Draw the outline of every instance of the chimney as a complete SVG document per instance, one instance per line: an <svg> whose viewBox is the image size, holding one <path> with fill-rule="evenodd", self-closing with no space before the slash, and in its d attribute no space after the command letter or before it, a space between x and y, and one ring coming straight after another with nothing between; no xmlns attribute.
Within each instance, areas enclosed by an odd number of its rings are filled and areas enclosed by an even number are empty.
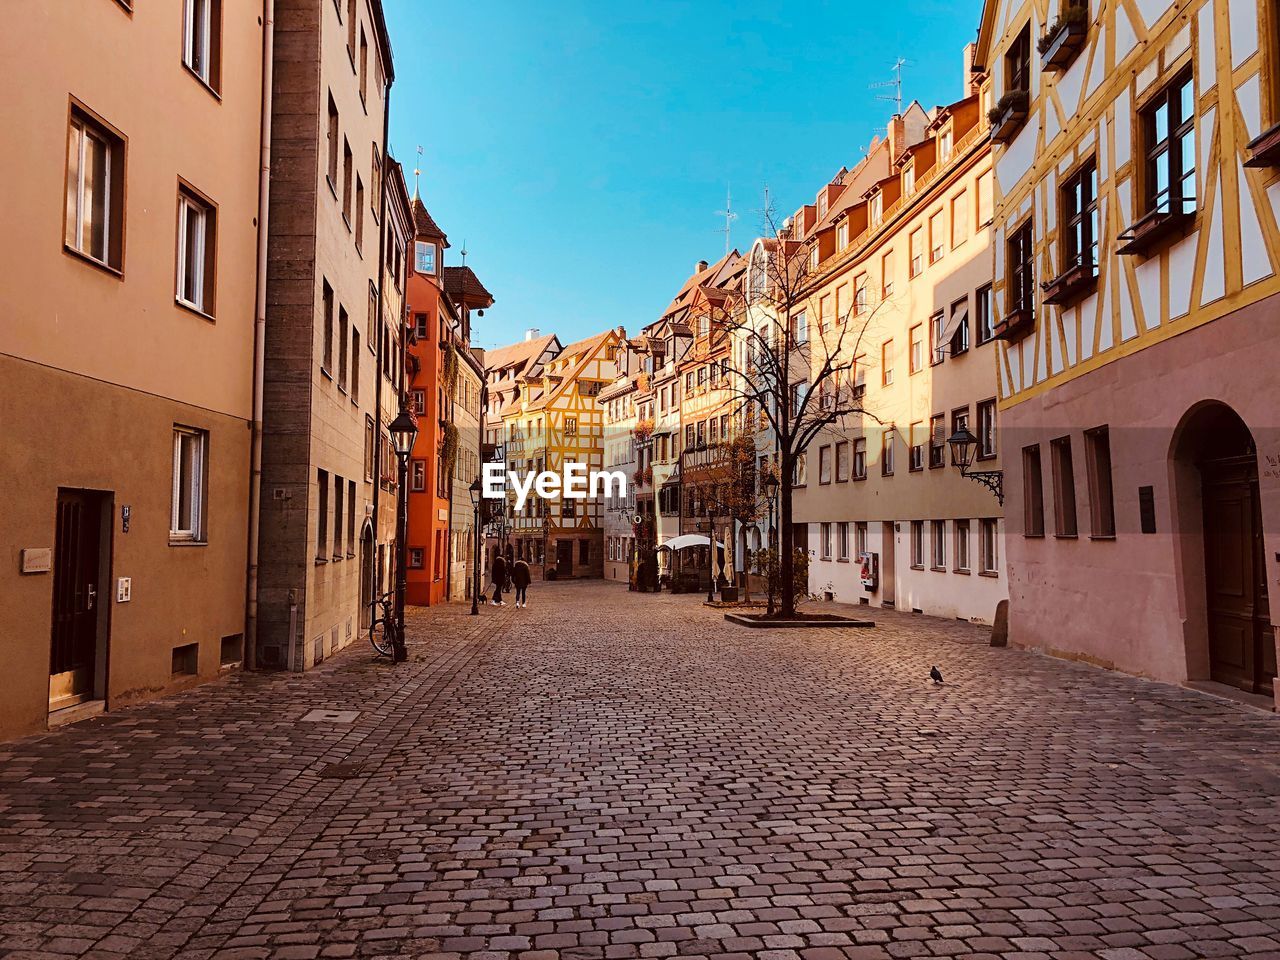
<svg viewBox="0 0 1280 960"><path fill-rule="evenodd" d="M540 332L539 328L527 328L524 340L529 343L534 340L539 336Z"/></svg>
<svg viewBox="0 0 1280 960"><path fill-rule="evenodd" d="M707 270L709 266L709 262L704 259L698 261L695 267L695 273L700 273Z"/></svg>
<svg viewBox="0 0 1280 960"><path fill-rule="evenodd" d="M977 88L973 68L976 44L971 42L964 47L962 54L962 87L965 97L971 96L977 92Z"/></svg>

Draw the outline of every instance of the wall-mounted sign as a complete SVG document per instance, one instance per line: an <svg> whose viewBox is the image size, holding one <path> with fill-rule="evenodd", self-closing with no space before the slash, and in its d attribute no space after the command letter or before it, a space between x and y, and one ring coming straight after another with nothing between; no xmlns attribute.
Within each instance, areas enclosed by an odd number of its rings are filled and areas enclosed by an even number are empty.
<svg viewBox="0 0 1280 960"><path fill-rule="evenodd" d="M119 577L117 583L117 603L125 603L131 601L131 577Z"/></svg>
<svg viewBox="0 0 1280 960"><path fill-rule="evenodd" d="M131 515L131 505L121 505L121 527L123 533L128 533L129 531Z"/></svg>
<svg viewBox="0 0 1280 960"><path fill-rule="evenodd" d="M21 552L21 574L33 574L46 573L51 570L52 552L51 548L24 548Z"/></svg>

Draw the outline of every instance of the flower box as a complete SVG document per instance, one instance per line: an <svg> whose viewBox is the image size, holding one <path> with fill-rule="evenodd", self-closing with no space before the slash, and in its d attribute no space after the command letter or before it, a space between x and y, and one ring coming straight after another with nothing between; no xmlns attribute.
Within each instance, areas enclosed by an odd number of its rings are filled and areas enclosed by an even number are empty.
<svg viewBox="0 0 1280 960"><path fill-rule="evenodd" d="M1063 305L1068 304L1082 297L1096 288L1096 267L1091 263L1077 263L1054 279L1041 285L1044 293L1043 302L1048 305Z"/></svg>
<svg viewBox="0 0 1280 960"><path fill-rule="evenodd" d="M1272 167L1280 165L1280 123L1263 133L1248 144L1249 158L1244 165L1248 167L1259 168Z"/></svg>
<svg viewBox="0 0 1280 960"><path fill-rule="evenodd" d="M1194 217L1192 213L1168 211L1154 211L1144 216L1118 238L1120 245L1115 252L1120 255L1145 255L1154 250L1174 236L1182 233Z"/></svg>
<svg viewBox="0 0 1280 960"><path fill-rule="evenodd" d="M988 113L988 118L991 123L991 141L999 143L1009 142L1026 122L1029 110L1029 97L1027 91L1019 90L1006 93Z"/></svg>
<svg viewBox="0 0 1280 960"><path fill-rule="evenodd" d="M1034 330L1034 320L1032 312L1028 307L1007 312L994 327L994 338L1013 343L1020 341Z"/></svg>
<svg viewBox="0 0 1280 960"><path fill-rule="evenodd" d="M1063 19L1059 20L1041 40L1040 46L1042 70L1063 70L1072 63L1084 45L1088 32L1088 24L1083 18L1075 19Z"/></svg>

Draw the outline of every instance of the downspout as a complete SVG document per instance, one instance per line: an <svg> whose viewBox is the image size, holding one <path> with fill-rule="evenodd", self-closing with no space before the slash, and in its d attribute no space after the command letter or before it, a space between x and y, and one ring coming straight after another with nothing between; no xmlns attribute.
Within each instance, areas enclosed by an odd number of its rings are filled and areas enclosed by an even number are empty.
<svg viewBox="0 0 1280 960"><path fill-rule="evenodd" d="M257 663L259 537L261 510L263 400L264 387L268 244L268 222L271 162L274 0L263 0L263 53L260 132L260 176L259 180L257 258L251 441L251 470L249 490L244 667L255 670ZM291 631L290 647L294 639Z"/></svg>

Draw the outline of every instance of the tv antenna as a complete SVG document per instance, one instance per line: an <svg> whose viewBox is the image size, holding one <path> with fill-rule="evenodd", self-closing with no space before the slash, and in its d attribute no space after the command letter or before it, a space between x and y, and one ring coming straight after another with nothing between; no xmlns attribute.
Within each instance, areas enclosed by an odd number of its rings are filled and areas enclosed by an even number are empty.
<svg viewBox="0 0 1280 960"><path fill-rule="evenodd" d="M731 200L731 191L729 187L726 188L726 202L725 209L721 211L717 211L717 216L723 216L725 221L724 226L716 232L723 232L725 236L725 254L729 254L731 247L731 236L732 222L738 218L738 214L732 211Z"/></svg>
<svg viewBox="0 0 1280 960"><path fill-rule="evenodd" d="M419 177L422 169L420 169L423 155L423 146L417 145L416 152L418 161L414 169L415 198L419 196Z"/></svg>
<svg viewBox="0 0 1280 960"><path fill-rule="evenodd" d="M466 260L468 253L466 243L466 239L464 238L460 252L461 256L461 262L463 267L467 266L466 265Z"/></svg>
<svg viewBox="0 0 1280 960"><path fill-rule="evenodd" d="M891 68L894 74L893 79L870 84L870 89L883 89L892 88L893 94L877 94L876 99L895 103L895 115L902 116L902 68L913 62L899 57Z"/></svg>

